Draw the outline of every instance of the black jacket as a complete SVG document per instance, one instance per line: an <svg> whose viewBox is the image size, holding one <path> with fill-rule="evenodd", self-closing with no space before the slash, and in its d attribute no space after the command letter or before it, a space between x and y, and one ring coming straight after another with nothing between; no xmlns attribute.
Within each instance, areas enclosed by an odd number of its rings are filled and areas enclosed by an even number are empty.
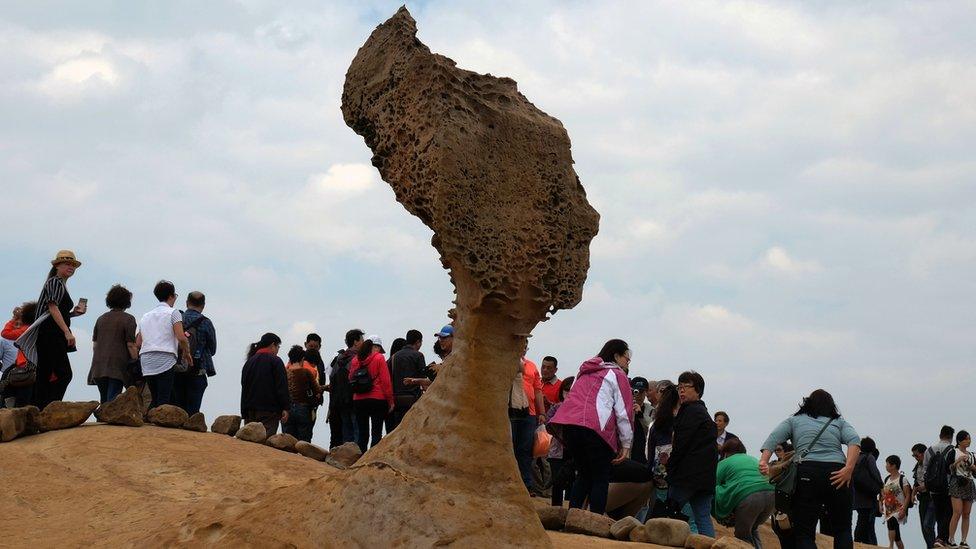
<svg viewBox="0 0 976 549"><path fill-rule="evenodd" d="M853 509L858 510L877 508L878 504L878 497L884 484L875 459L872 455L862 454L855 465L852 477L853 497Z"/></svg>
<svg viewBox="0 0 976 549"><path fill-rule="evenodd" d="M348 349L346 350L340 350L330 364L331 370L329 381L330 388L329 409L332 410L352 407L353 395L349 379L349 367L352 360L356 353L354 350Z"/></svg>
<svg viewBox="0 0 976 549"><path fill-rule="evenodd" d="M674 434L672 451L667 464L667 478L670 486L693 492L700 491L713 494L715 489L718 458L716 451L717 428L703 401L691 401L681 406L674 420Z"/></svg>
<svg viewBox="0 0 976 549"><path fill-rule="evenodd" d="M284 364L278 356L267 353L258 353L247 360L242 370L241 385L241 411L244 416L247 410L257 411L279 412L289 410L291 405L286 372Z"/></svg>
<svg viewBox="0 0 976 549"><path fill-rule="evenodd" d="M404 347L393 356L390 361L392 385L394 396L413 396L419 398L422 392L420 386L410 386L404 385L404 378L425 378L427 373L427 366L424 355L411 347Z"/></svg>

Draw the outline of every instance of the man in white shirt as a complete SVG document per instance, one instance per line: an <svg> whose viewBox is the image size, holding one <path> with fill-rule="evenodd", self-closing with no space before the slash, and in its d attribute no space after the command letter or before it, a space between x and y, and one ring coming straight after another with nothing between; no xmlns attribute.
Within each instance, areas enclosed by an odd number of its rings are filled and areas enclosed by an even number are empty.
<svg viewBox="0 0 976 549"><path fill-rule="evenodd" d="M164 404L171 404L176 364L182 354L184 360L192 366L192 355L189 348L189 342L183 328L182 315L174 306L177 296L173 283L164 280L157 283L154 289L154 295L160 301L158 306L144 315L139 323L139 332L136 343L140 350L140 361L143 375L152 395L152 408Z"/></svg>

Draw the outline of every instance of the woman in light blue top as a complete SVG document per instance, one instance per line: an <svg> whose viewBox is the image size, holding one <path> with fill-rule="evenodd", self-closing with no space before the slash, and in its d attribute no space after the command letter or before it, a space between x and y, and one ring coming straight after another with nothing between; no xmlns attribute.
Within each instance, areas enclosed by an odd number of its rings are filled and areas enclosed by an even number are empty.
<svg viewBox="0 0 976 549"><path fill-rule="evenodd" d="M802 401L798 411L775 428L762 446L762 455L759 466L762 473L768 475L770 457L778 444L792 440L798 458L803 454L802 463L798 460L797 479L791 515L798 549L816 549L816 524L824 507L834 528L834 549L849 549L854 546L851 533L852 499L850 484L854 466L860 453L860 437L851 425L840 416L832 396L826 390L818 389ZM842 449L842 445L847 447L846 454Z"/></svg>

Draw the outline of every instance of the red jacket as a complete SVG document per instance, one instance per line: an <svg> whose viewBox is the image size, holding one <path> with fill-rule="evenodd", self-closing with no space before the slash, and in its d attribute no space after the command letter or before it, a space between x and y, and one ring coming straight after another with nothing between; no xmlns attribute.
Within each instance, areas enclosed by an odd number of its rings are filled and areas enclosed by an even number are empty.
<svg viewBox="0 0 976 549"><path fill-rule="evenodd" d="M353 401L368 399L386 400L389 406L393 406L394 401L392 386L390 375L385 358L381 353L374 352L365 360L365 366L368 370L373 381L372 389L368 392L364 393L353 393ZM354 373L362 366L357 355L351 362L349 376L351 381Z"/></svg>
<svg viewBox="0 0 976 549"><path fill-rule="evenodd" d="M17 340L31 325L23 325L18 328L14 326L16 321L11 320L6 323L0 335L4 338L13 341ZM27 361L23 351L18 351L16 366L21 367L25 365Z"/></svg>

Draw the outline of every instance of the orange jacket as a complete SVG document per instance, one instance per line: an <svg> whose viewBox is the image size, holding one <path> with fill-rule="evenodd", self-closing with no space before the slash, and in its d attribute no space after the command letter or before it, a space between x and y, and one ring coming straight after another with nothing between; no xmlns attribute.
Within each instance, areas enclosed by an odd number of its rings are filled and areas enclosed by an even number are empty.
<svg viewBox="0 0 976 549"><path fill-rule="evenodd" d="M11 320L6 323L0 335L4 338L13 341L17 340L29 327L29 325L23 325L19 327L15 327L15 320ZM26 357L22 351L18 351L18 354L16 362L16 367L23 367L27 362Z"/></svg>

